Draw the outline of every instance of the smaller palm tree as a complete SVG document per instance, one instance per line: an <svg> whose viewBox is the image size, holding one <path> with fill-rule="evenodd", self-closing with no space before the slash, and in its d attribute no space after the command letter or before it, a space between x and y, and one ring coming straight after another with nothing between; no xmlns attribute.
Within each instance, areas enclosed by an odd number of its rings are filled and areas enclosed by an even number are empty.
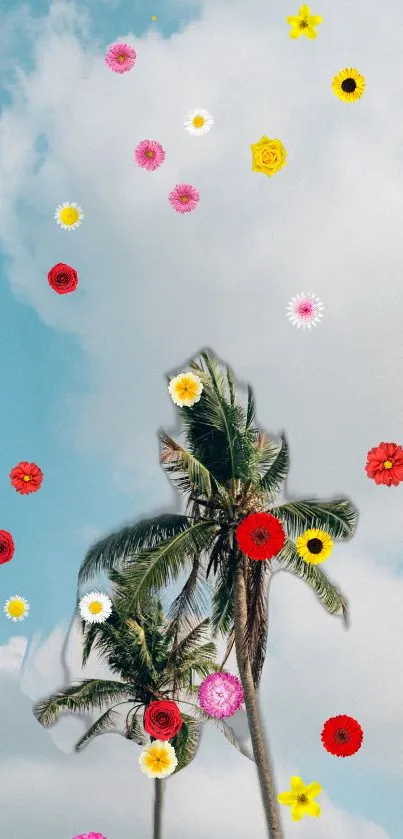
<svg viewBox="0 0 403 839"><path fill-rule="evenodd" d="M135 613L128 610L129 591L122 575L112 571L108 577L115 585L112 614L105 623L91 624L82 623L83 640L82 665L86 665L92 650L97 650L117 679L85 679L74 685L62 689L36 704L33 714L44 727L52 726L62 712L102 712L76 744L75 750L79 751L94 738L105 733L119 733L138 745L146 745L148 741L143 722L145 710L152 701L167 699L186 703L186 698L190 700L197 689L194 683L196 677L204 678L219 667L215 664L216 649L208 634L208 620L203 620L184 634L177 621L167 622L160 600L148 598L146 614L142 614L138 606ZM175 773L189 764L195 756L201 735L202 719L201 714L181 713L182 727L172 741L178 762ZM153 839L160 839L162 827L163 780L155 779ZM230 729L226 726L224 733L236 745Z"/></svg>

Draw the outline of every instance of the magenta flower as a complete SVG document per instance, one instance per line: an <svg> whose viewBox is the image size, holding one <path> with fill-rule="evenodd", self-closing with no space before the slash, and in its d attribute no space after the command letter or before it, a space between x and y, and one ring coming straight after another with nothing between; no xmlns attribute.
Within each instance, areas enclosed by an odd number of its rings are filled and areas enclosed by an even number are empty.
<svg viewBox="0 0 403 839"><path fill-rule="evenodd" d="M165 159L166 155L164 150L160 143L154 140L143 140L137 146L134 154L137 165L150 171L154 171L161 166Z"/></svg>
<svg viewBox="0 0 403 839"><path fill-rule="evenodd" d="M233 715L241 706L244 700L244 695L242 685L239 679L234 675L222 672L216 672L208 676L202 683L199 688L198 697L200 706L208 716L221 719Z"/></svg>
<svg viewBox="0 0 403 839"><path fill-rule="evenodd" d="M169 200L172 206L177 212L182 213L190 212L195 209L200 198L198 190L190 184L178 184L169 195Z"/></svg>
<svg viewBox="0 0 403 839"><path fill-rule="evenodd" d="M81 834L74 837L72 838L74 839L107 839L103 834L96 832L89 832L91 833Z"/></svg>
<svg viewBox="0 0 403 839"><path fill-rule="evenodd" d="M115 44L110 47L105 57L105 61L107 65L113 72L122 74L131 70L135 64L137 56L135 51L129 44L123 43Z"/></svg>

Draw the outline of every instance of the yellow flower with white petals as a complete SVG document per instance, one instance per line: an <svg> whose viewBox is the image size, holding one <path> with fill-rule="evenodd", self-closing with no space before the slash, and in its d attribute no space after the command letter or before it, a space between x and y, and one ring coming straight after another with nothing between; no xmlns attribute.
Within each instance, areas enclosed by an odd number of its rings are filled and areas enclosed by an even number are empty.
<svg viewBox="0 0 403 839"><path fill-rule="evenodd" d="M83 596L79 603L79 610L83 620L88 623L103 623L111 615L112 609L112 602L108 596L100 592L92 592L84 596Z"/></svg>
<svg viewBox="0 0 403 839"><path fill-rule="evenodd" d="M30 608L28 601L24 598L18 595L12 597L7 600L4 607L4 611L7 617L13 621L16 622L24 620L28 615Z"/></svg>
<svg viewBox="0 0 403 839"><path fill-rule="evenodd" d="M174 747L166 741L155 740L149 744L139 756L139 762L142 772L150 778L163 778L173 773L177 766L178 762Z"/></svg>
<svg viewBox="0 0 403 839"><path fill-rule="evenodd" d="M292 16L287 18L287 23L292 26L289 34L291 38L298 38L303 35L310 39L314 39L318 36L315 27L322 22L322 17L315 15L311 15L309 5L302 5L299 10L298 16Z"/></svg>
<svg viewBox="0 0 403 839"><path fill-rule="evenodd" d="M198 376L190 372L182 373L170 380L168 387L169 392L174 403L180 407L190 407L200 400L201 395L203 388L202 382Z"/></svg>
<svg viewBox="0 0 403 839"><path fill-rule="evenodd" d="M300 777L294 775L291 779L291 791L278 794L277 798L280 803L291 807L291 814L294 821L300 821L304 815L309 815L316 818L320 816L321 809L318 803L314 800L321 792L323 787L318 783L312 783L306 786Z"/></svg>
<svg viewBox="0 0 403 839"><path fill-rule="evenodd" d="M84 216L82 209L78 205L77 203L71 203L65 202L57 206L54 217L61 228L65 230L73 230L80 226Z"/></svg>
<svg viewBox="0 0 403 839"><path fill-rule="evenodd" d="M192 134L203 136L210 131L214 123L213 117L205 109L195 109L187 115L184 121L184 125L187 131Z"/></svg>

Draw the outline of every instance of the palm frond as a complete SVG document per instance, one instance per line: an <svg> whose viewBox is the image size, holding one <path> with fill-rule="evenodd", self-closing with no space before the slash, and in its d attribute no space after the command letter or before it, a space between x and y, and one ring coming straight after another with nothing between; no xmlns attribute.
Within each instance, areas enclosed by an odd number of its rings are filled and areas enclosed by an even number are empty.
<svg viewBox="0 0 403 839"><path fill-rule="evenodd" d="M139 653L143 664L144 664L150 674L151 678L156 678L157 675L154 666L152 656L148 647L145 632L142 626L137 621L130 617L129 617L126 622L138 646Z"/></svg>
<svg viewBox="0 0 403 839"><path fill-rule="evenodd" d="M225 562L220 567L217 574L212 601L212 607L211 624L214 635L219 634L228 635L234 623L234 577L236 561L236 556L229 554Z"/></svg>
<svg viewBox="0 0 403 839"><path fill-rule="evenodd" d="M191 763L195 756L199 747L201 737L202 729L200 721L186 714L182 714L182 726L179 732L171 741L175 749L176 755L178 760L178 764L173 774L176 774Z"/></svg>
<svg viewBox="0 0 403 839"><path fill-rule="evenodd" d="M310 500L293 501L270 509L270 513L279 519L285 527L288 537L295 538L308 529L321 529L325 531L334 539L347 540L354 534L357 520L357 509L347 500L342 499L329 502Z"/></svg>
<svg viewBox="0 0 403 839"><path fill-rule="evenodd" d="M154 518L146 519L111 534L98 542L88 551L79 571L78 580L79 585L101 572L108 572L113 569L118 569L124 566L128 559L133 557L140 551L152 548L159 543L171 539L188 528L189 524L188 518L184 515L164 514Z"/></svg>
<svg viewBox="0 0 403 839"><path fill-rule="evenodd" d="M241 742L237 737L233 729L227 720L210 717L201 710L200 711L200 716L205 722L209 721L218 728L232 746L233 746L245 757L254 762L254 758L250 751Z"/></svg>
<svg viewBox="0 0 403 839"><path fill-rule="evenodd" d="M281 488L288 474L289 468L289 454L288 445L285 436L281 435L281 448L276 447L276 452L269 466L266 461L267 468L260 480L260 486L265 493L271 498L276 496ZM266 450L266 455L268 454Z"/></svg>
<svg viewBox="0 0 403 839"><path fill-rule="evenodd" d="M195 553L193 560L191 571L179 594L172 603L168 613L168 618L170 622L170 634L177 636L183 626L191 628L193 620L199 620L205 614L207 609L210 591L210 587L208 583L205 579L204 569L199 556Z"/></svg>
<svg viewBox="0 0 403 839"><path fill-rule="evenodd" d="M132 694L129 686L123 682L95 679L86 679L75 685L70 686L54 693L34 706L34 714L38 721L45 727L52 726L62 712L67 711L74 713L78 713L102 708L106 703L112 704L117 700L130 699Z"/></svg>
<svg viewBox="0 0 403 839"><path fill-rule="evenodd" d="M172 482L175 488L188 495L192 494L207 498L211 497L213 491L216 487L216 481L204 464L199 461L195 456L182 447L166 433L162 429L159 433L159 438L161 446L160 453L160 462L164 470Z"/></svg>
<svg viewBox="0 0 403 839"><path fill-rule="evenodd" d="M75 745L75 751L78 752L89 742L96 737L106 733L119 733L116 728L116 722L118 715L113 709L109 709L95 721Z"/></svg>
<svg viewBox="0 0 403 839"><path fill-rule="evenodd" d="M281 564L282 568L298 577L308 584L319 601L326 611L333 615L342 617L345 623L347 623L348 617L348 606L346 598L336 585L331 582L325 574L319 567L306 562L300 558L293 543L287 540L280 553L276 556L276 560Z"/></svg>
<svg viewBox="0 0 403 839"><path fill-rule="evenodd" d="M255 419L255 403L254 396L252 388L248 384L247 389L247 393L248 397L247 402L247 408L246 417L245 430L248 430L252 425Z"/></svg>
<svg viewBox="0 0 403 839"><path fill-rule="evenodd" d="M138 745L144 745L149 741L143 727L142 723L136 714L134 713L130 715L126 729L126 738L131 740Z"/></svg>
<svg viewBox="0 0 403 839"><path fill-rule="evenodd" d="M266 655L268 628L268 585L269 581L267 564L263 562L249 562L247 574L246 588L247 606L247 620L245 634L245 651L250 661L254 685L258 687Z"/></svg>

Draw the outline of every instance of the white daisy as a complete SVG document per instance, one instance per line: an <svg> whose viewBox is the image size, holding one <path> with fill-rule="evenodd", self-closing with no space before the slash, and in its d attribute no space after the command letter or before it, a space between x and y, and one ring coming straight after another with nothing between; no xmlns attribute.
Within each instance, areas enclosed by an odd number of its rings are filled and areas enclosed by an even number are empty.
<svg viewBox="0 0 403 839"><path fill-rule="evenodd" d="M291 323L298 328L309 329L319 323L323 316L324 307L320 298L313 294L301 292L291 299L287 307L287 316Z"/></svg>
<svg viewBox="0 0 403 839"><path fill-rule="evenodd" d="M112 609L112 602L108 596L99 592L92 592L82 597L79 603L79 608L82 619L86 622L91 623L103 623L111 615Z"/></svg>
<svg viewBox="0 0 403 839"><path fill-rule="evenodd" d="M24 598L18 595L15 595L7 600L4 606L4 612L8 618L15 622L24 620L27 616L30 609L28 601Z"/></svg>
<svg viewBox="0 0 403 839"><path fill-rule="evenodd" d="M84 216L82 209L76 202L71 203L65 202L57 206L54 216L57 223L65 230L72 230L80 226Z"/></svg>
<svg viewBox="0 0 403 839"><path fill-rule="evenodd" d="M214 122L213 118L206 110L200 109L195 109L186 116L184 122L185 127L188 132L194 135L200 135L202 136L209 132L213 126Z"/></svg>

